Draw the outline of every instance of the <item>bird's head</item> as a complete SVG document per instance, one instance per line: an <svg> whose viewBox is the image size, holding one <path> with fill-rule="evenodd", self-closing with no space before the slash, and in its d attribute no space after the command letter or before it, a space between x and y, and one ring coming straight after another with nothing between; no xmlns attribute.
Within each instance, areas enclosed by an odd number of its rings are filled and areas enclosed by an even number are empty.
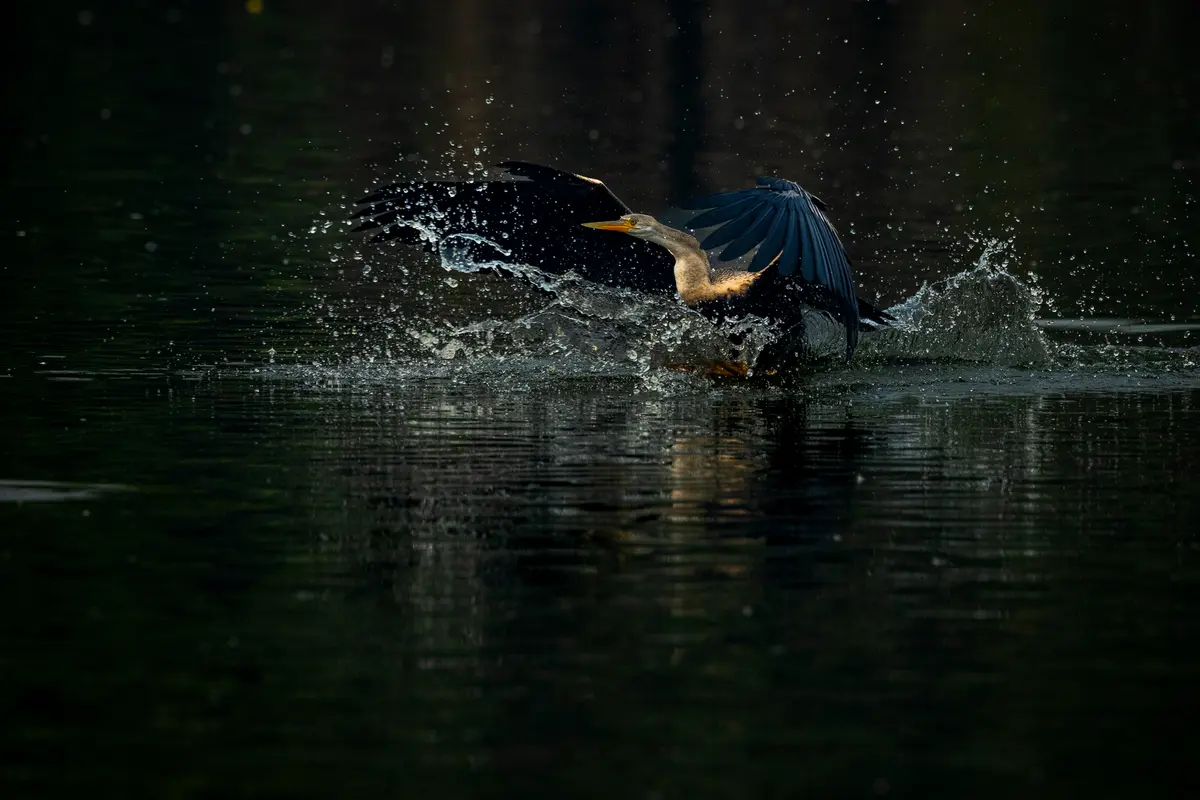
<svg viewBox="0 0 1200 800"><path fill-rule="evenodd" d="M664 226L651 216L642 214L627 214L616 220L582 223L586 227L595 229L622 232L633 236L662 244L664 238Z"/></svg>

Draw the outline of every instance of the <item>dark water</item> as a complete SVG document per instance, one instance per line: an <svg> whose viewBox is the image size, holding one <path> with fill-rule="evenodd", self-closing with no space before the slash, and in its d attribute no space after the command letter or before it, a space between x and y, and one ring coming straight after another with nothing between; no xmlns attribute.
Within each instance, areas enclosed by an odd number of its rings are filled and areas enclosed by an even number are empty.
<svg viewBox="0 0 1200 800"><path fill-rule="evenodd" d="M3 261L0 268L0 771L3 796L95 796L1132 797L1192 782L1200 692L1200 381L1196 265L1200 123L1194 3L639 3L267 3L33 7L12 29ZM384 176L477 173L483 164L518 156L602 176L636 207L654 212L697 191L736 187L761 170L799 179L832 204L866 296L893 308L902 324L867 341L850 367L826 363L790 383L695 379L663 365L715 357L729 348L726 332L676 307L568 281L548 284L395 250L374 252L345 235L346 203Z"/></svg>

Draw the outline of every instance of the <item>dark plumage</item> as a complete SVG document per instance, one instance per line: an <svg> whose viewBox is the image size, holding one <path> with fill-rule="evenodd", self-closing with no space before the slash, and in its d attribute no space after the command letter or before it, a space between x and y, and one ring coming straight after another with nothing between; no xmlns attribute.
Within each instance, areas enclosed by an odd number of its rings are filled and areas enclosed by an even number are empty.
<svg viewBox="0 0 1200 800"><path fill-rule="evenodd" d="M496 165L516 179L473 181L413 181L388 185L357 202L363 206L353 217L366 219L354 231L377 231L371 241L399 240L411 244L427 244L411 225L415 222L440 237L454 233L472 233L485 236L510 252L512 262L532 265L550 273L563 274L572 270L589 281L652 292L673 292L670 255L656 246L630 238L599 235L580 227L585 222L616 217L631 211L602 183L544 166L519 162L506 162Z"/></svg>
<svg viewBox="0 0 1200 800"><path fill-rule="evenodd" d="M792 181L760 177L756 188L712 195L687 204L688 209L708 209L691 220L689 229L714 228L699 246L692 237L632 212L600 181L539 165L513 161L497 164L508 176L482 181L413 181L386 186L359 201L357 231L375 231L372 241L394 240L430 246L420 228L436 239L461 232L483 236L507 251L501 260L532 265L555 275L573 271L589 281L654 293L680 292L681 298L715 318L755 313L789 329L801 325L803 304L825 311L847 327L847 359L854 351L862 319L885 325L892 317L855 296L849 262L822 202ZM722 248L718 261L732 261L756 250L749 269L762 274L731 281L727 267L722 283L717 281L689 302L678 270L686 259L693 270L709 271L708 249ZM632 229L631 218L646 219L660 230L657 238ZM604 227L634 234L622 237L588 228ZM720 294L723 286L742 286L739 291ZM584 225L619 218L615 223Z"/></svg>
<svg viewBox="0 0 1200 800"><path fill-rule="evenodd" d="M808 294L810 304L828 312L846 327L848 358L857 343L860 320L860 301L856 298L849 262L836 231L826 214L827 208L823 202L793 181L759 176L756 188L716 194L685 204L686 209L711 209L692 218L688 226L697 229L720 226L700 242L705 251L725 246L716 260L730 261L743 257L753 249L758 248L749 265L749 271L761 271L778 258L776 266L781 278L802 282L813 289ZM877 309L864 309L866 318L882 323Z"/></svg>

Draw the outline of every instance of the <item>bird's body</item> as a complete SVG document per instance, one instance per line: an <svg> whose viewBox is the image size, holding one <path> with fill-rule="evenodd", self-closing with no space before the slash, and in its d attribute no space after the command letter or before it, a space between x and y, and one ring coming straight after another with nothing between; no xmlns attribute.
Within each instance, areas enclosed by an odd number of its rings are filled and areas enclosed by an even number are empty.
<svg viewBox="0 0 1200 800"><path fill-rule="evenodd" d="M683 303L719 320L753 313L789 331L800 330L805 305L827 313L847 327L847 359L853 352L863 319L884 325L891 317L855 296L847 258L820 201L789 180L761 179L755 189L717 194L695 202L691 207L711 209L691 220L693 230L717 226L702 243L689 233L666 226L645 214L634 214L600 181L538 165L507 161L500 165L512 178L477 182L418 181L387 186L360 201L364 206L354 217L366 219L355 230L375 230L374 241L394 240L424 244L455 234L476 234L496 244L500 259L534 266L554 274L573 272L586 280L651 293L675 292ZM712 268L709 251L724 247L717 260L732 261L755 251L748 269ZM624 232L628 236L613 236L605 231ZM785 335L781 342L799 338Z"/></svg>
<svg viewBox="0 0 1200 800"><path fill-rule="evenodd" d="M715 302L731 302L745 296L756 281L764 275L763 271L752 272L745 270L713 270L708 255L694 236L662 224L649 215L629 214L616 221L583 223L583 227L624 232L663 247L675 260L672 271L678 296L686 305L695 306Z"/></svg>

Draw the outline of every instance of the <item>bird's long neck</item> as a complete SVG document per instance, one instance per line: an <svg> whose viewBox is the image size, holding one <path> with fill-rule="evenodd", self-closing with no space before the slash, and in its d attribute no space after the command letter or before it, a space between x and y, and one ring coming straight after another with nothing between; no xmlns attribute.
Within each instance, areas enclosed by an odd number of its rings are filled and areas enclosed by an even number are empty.
<svg viewBox="0 0 1200 800"><path fill-rule="evenodd" d="M684 304L691 305L717 300L727 300L734 296L745 294L753 280L758 277L758 273L744 273L714 282L708 256L695 237L678 230L663 226L657 241L675 256L674 274L677 291Z"/></svg>
<svg viewBox="0 0 1200 800"><path fill-rule="evenodd" d="M663 226L659 242L675 257L674 274L677 290L684 303L691 305L709 299L712 283L708 255L700 246L696 238L684 232Z"/></svg>

